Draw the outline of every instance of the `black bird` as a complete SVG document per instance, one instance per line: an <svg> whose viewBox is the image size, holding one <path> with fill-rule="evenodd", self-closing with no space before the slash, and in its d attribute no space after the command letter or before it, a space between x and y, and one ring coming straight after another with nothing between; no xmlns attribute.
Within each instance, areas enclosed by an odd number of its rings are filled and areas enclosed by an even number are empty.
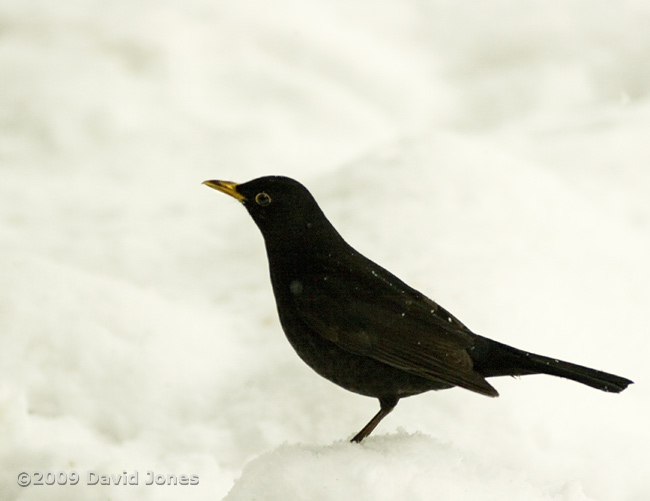
<svg viewBox="0 0 650 501"><path fill-rule="evenodd" d="M206 185L233 197L243 204L261 231L265 241L272 285L281 324L289 341L302 360L323 377L350 391L379 399L380 410L351 441L359 442L369 435L383 418L391 412L401 398L432 390L440 390L457 386L491 397L498 397L498 392L486 381L486 377L546 374L567 378L604 391L618 393L633 382L622 377L520 350L475 334L445 309L362 255L348 245L326 217L309 191L300 183L287 177L267 176L241 184L216 180L204 181Z"/></svg>

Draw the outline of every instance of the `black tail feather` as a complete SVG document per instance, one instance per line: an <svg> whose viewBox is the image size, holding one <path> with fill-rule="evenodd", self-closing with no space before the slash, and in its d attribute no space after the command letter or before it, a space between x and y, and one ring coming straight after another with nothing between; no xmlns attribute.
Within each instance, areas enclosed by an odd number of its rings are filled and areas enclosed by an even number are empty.
<svg viewBox="0 0 650 501"><path fill-rule="evenodd" d="M619 393L625 389L632 381L622 377L608 373L552 358L524 352L524 356L530 363L529 367L539 373L561 377L576 381L597 389L608 392Z"/></svg>
<svg viewBox="0 0 650 501"><path fill-rule="evenodd" d="M566 378L606 392L619 393L634 382L626 378L560 360L527 352L484 338L480 338L471 353L474 363L474 369L485 377L508 375L546 374Z"/></svg>

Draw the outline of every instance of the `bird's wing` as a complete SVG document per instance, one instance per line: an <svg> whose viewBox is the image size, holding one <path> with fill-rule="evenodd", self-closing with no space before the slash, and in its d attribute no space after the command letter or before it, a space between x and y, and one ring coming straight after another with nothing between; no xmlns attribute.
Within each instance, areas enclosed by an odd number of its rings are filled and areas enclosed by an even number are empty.
<svg viewBox="0 0 650 501"><path fill-rule="evenodd" d="M454 317L434 302L408 286L387 271L364 258L360 267L358 254L353 266L347 266L345 272L338 269L312 274L301 284L300 293L293 295L296 313L305 324L325 338L349 352L370 357L404 371L432 380L462 387L488 396L498 396L496 390L479 374L473 370L473 362L467 351L476 336Z"/></svg>

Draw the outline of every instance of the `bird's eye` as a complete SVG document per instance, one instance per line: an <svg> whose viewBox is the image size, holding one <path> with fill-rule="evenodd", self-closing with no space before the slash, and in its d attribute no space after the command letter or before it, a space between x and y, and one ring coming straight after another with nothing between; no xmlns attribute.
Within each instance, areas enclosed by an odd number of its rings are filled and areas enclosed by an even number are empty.
<svg viewBox="0 0 650 501"><path fill-rule="evenodd" d="M263 206L268 206L271 202L271 198L268 194L264 192L260 192L255 196L255 200L258 205Z"/></svg>

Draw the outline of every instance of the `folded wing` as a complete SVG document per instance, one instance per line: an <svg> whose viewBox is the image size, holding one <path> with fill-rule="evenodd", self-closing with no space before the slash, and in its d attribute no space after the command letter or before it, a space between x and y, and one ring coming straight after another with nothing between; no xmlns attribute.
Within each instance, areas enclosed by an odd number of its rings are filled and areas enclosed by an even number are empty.
<svg viewBox="0 0 650 501"><path fill-rule="evenodd" d="M294 297L300 319L313 330L348 352L366 356L412 374L434 381L462 387L487 396L498 396L497 392L473 367L473 362L467 351L476 336L448 312L377 265L369 261L365 267L359 267L357 260L355 267L347 267L347 273L334 269L311 274Z"/></svg>

